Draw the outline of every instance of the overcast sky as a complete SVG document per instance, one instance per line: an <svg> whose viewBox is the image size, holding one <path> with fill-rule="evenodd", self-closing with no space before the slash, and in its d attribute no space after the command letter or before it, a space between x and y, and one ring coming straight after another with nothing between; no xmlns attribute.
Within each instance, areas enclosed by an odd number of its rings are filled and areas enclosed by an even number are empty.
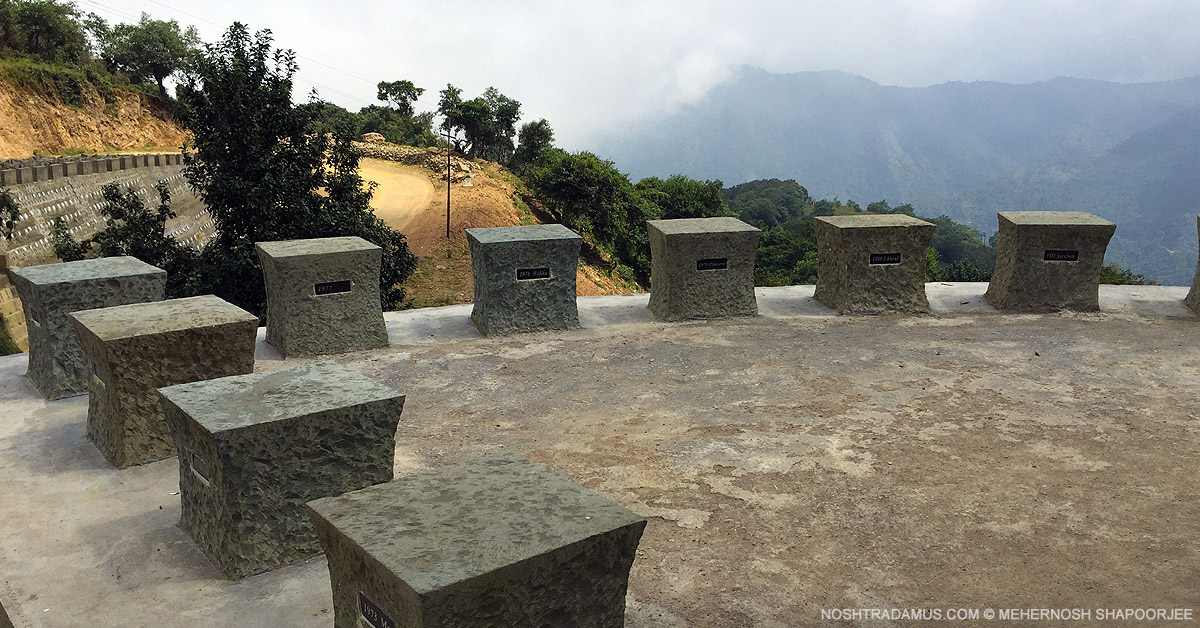
<svg viewBox="0 0 1200 628"><path fill-rule="evenodd" d="M428 89L417 109L435 109L438 91L449 81L473 98L490 85L521 102L525 120L546 117L555 129L559 145L576 151L625 122L667 113L699 98L745 63L776 72L840 69L891 85L922 86L949 81L991 80L1022 83L1062 76L1133 82L1200 76L1200 0L797 0L748 3L670 0L602 1L545 0L466 2L421 0L76 0L80 9L116 21L135 21L140 12L197 26L204 41L214 41L235 20L273 31L277 47L293 48L300 56L298 91L316 87L323 98L354 110L374 101L376 81L406 79Z"/></svg>

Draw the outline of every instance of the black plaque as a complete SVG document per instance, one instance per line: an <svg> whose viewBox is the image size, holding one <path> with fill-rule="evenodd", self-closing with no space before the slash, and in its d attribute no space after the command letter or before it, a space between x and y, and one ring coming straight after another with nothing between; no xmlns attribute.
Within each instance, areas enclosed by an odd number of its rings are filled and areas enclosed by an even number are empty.
<svg viewBox="0 0 1200 628"><path fill-rule="evenodd" d="M369 624L375 628L396 628L395 622L390 618L376 605L360 592L359 595L360 613Z"/></svg>
<svg viewBox="0 0 1200 628"><path fill-rule="evenodd" d="M190 452L191 462L191 466L194 472L202 479L206 482L210 482L210 471L207 462L200 456L194 452Z"/></svg>
<svg viewBox="0 0 1200 628"><path fill-rule="evenodd" d="M104 377L102 376L101 371L98 364L93 363L92 368L94 376L103 384L105 383Z"/></svg>
<svg viewBox="0 0 1200 628"><path fill-rule="evenodd" d="M1044 261L1078 261L1079 257L1079 253L1078 250L1045 250L1044 255Z"/></svg>
<svg viewBox="0 0 1200 628"><path fill-rule="evenodd" d="M727 258L709 258L697 260L696 267L697 271L718 270L723 270L728 268Z"/></svg>
<svg viewBox="0 0 1200 628"><path fill-rule="evenodd" d="M521 268L517 270L517 280L522 281L526 280L545 279L550 278L550 269L547 267L542 267L538 268Z"/></svg>
<svg viewBox="0 0 1200 628"><path fill-rule="evenodd" d="M341 281L327 282L314 284L314 292L316 296L329 295L331 294L346 293L351 291L351 280L343 280Z"/></svg>
<svg viewBox="0 0 1200 628"><path fill-rule="evenodd" d="M897 265L901 263L902 255L899 251L892 253L871 253L869 259L869 265Z"/></svg>

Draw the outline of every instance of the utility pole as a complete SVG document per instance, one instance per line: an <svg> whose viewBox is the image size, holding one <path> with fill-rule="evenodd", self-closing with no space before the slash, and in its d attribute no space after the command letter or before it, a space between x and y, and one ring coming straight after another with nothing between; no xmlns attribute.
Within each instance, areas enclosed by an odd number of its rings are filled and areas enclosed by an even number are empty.
<svg viewBox="0 0 1200 628"><path fill-rule="evenodd" d="M451 138L449 121L447 117L446 126L446 131L444 134L446 138L447 158L446 174L447 194L446 217L446 237L448 242L451 236L450 231L450 209L451 203L450 198L451 176ZM449 254L449 249L446 250Z"/></svg>

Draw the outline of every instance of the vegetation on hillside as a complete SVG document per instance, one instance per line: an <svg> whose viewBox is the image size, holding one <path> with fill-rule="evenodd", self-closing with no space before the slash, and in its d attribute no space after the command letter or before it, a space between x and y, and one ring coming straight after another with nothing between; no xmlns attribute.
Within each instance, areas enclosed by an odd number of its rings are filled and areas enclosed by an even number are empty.
<svg viewBox="0 0 1200 628"><path fill-rule="evenodd" d="M64 104L80 106L85 85L93 86L110 103L114 102L113 89L131 86L150 98L161 101L169 101L164 80L185 70L200 42L193 27L181 31L178 22L154 20L144 13L138 23L110 25L95 14L82 15L73 3L50 0L0 0L0 72L21 84L50 86Z"/></svg>
<svg viewBox="0 0 1200 628"><path fill-rule="evenodd" d="M403 306L403 283L417 265L402 234L388 228L370 209L373 186L366 186L358 173L359 152L352 146L353 130L347 125L334 125L327 134L310 132L319 121L314 109L292 104L292 78L297 69L293 52L273 49L270 31L251 34L245 25L235 23L218 43L208 45L197 55L178 91L182 120L195 136L195 152L185 152L185 176L206 205L217 227L215 237L197 252L175 244L163 235L164 222L171 217L168 198L160 188L163 200L155 213L146 209L135 195L111 187L105 189L105 229L81 244L60 228L55 234L56 252L64 259L93 255L127 254L162 265L174 276L168 297L213 293L262 317L265 313L265 294L255 242L357 235L383 248L380 293L386 310Z"/></svg>

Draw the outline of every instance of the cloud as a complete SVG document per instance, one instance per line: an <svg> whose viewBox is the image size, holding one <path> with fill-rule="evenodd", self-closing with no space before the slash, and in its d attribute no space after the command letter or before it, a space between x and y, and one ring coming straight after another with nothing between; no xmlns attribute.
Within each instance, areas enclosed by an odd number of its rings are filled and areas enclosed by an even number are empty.
<svg viewBox="0 0 1200 628"><path fill-rule="evenodd" d="M143 10L157 18L197 24L204 39L212 41L235 19L275 32L277 45L293 48L301 55L300 87L305 91L315 83L324 98L352 109L374 102L374 82L407 78L428 89L419 107L435 108L438 90L453 82L470 98L492 85L521 102L526 119L548 118L562 146L576 150L636 119L668 113L699 98L745 63L776 72L839 69L889 84L920 86L955 80L1037 81L1061 75L1119 81L1161 80L1200 74L1200 4L1191 0L1142 0L1134 3L1099 0L849 0L837 3L820 0L767 1L737 5L725 0L580 2L539 0L448 3L429 0L341 2L302 0L210 1L184 4L181 0L111 0L103 4L82 0L79 7L119 20L129 19L100 9L101 5L134 17ZM180 8L204 21L179 13Z"/></svg>

